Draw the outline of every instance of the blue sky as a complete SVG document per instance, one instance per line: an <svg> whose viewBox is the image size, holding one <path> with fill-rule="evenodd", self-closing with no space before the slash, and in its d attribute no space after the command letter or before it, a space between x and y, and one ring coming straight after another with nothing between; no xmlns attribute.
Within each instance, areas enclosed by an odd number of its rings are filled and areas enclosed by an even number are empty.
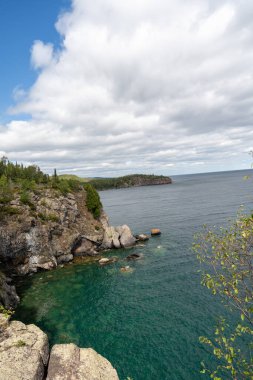
<svg viewBox="0 0 253 380"><path fill-rule="evenodd" d="M252 162L249 153L253 148L253 26L252 22L253 0L127 0L0 0L0 155L6 155L10 160L21 161L26 164L36 164L49 173L55 168L61 173L74 173L85 176L113 176L139 172L170 175L202 172L247 169Z"/></svg>
<svg viewBox="0 0 253 380"><path fill-rule="evenodd" d="M60 44L61 40L59 35L56 30L54 25L60 13L70 7L70 0L0 0L0 7L0 84L0 122L9 120L10 116L6 111L13 102L13 91L15 87L29 88L33 83L37 76L37 72L31 67L30 60L30 50L34 40L50 41L56 46Z"/></svg>

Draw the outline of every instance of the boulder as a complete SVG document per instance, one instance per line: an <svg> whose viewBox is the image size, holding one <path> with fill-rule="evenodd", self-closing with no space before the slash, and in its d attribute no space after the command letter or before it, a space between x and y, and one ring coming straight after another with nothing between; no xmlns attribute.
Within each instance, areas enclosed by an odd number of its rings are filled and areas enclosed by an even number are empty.
<svg viewBox="0 0 253 380"><path fill-rule="evenodd" d="M156 228L152 228L154 229L151 229L151 235L154 236L160 235L161 233L160 229Z"/></svg>
<svg viewBox="0 0 253 380"><path fill-rule="evenodd" d="M57 265L64 263L65 263L69 262L73 260L73 255L71 254L67 254L65 255L61 255L56 258L57 262Z"/></svg>
<svg viewBox="0 0 253 380"><path fill-rule="evenodd" d="M9 325L3 332L0 337L0 379L7 380L40 380L44 379L45 369L47 365L49 353L49 348L47 335L34 325L26 325L17 321L12 321Z"/></svg>
<svg viewBox="0 0 253 380"><path fill-rule="evenodd" d="M145 241L149 240L149 236L146 234L140 234L135 236L138 242L139 241Z"/></svg>
<svg viewBox="0 0 253 380"><path fill-rule="evenodd" d="M99 264L103 265L109 263L110 261L110 259L108 258L102 258L99 260Z"/></svg>
<svg viewBox="0 0 253 380"><path fill-rule="evenodd" d="M97 251L98 245L98 243L89 239L85 237L82 237L76 246L73 250L73 255L76 256L96 256L98 253L98 249Z"/></svg>
<svg viewBox="0 0 253 380"><path fill-rule="evenodd" d="M136 242L136 240L132 234L131 230L130 229L127 225L122 225L124 226L119 226L114 229L119 233L119 237L120 245L124 248L133 246Z"/></svg>
<svg viewBox="0 0 253 380"><path fill-rule="evenodd" d="M111 226L105 228L104 235L101 247L104 249L120 248L119 234L113 226Z"/></svg>
<svg viewBox="0 0 253 380"><path fill-rule="evenodd" d="M108 360L103 357L90 348L79 348L73 344L58 344L53 346L51 353L49 362L47 380L115 380L119 380L117 373Z"/></svg>

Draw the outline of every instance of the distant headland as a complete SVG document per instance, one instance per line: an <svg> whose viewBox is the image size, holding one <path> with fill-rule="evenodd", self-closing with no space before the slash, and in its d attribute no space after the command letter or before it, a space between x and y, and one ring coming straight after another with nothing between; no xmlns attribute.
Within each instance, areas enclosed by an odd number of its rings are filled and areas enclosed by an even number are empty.
<svg viewBox="0 0 253 380"><path fill-rule="evenodd" d="M110 178L81 178L77 176L73 175L66 174L58 176L63 179L73 179L77 180L81 182L88 182L94 186L98 190L116 189L134 187L145 186L158 185L171 184L172 180L169 176L158 175L134 174L120 177Z"/></svg>

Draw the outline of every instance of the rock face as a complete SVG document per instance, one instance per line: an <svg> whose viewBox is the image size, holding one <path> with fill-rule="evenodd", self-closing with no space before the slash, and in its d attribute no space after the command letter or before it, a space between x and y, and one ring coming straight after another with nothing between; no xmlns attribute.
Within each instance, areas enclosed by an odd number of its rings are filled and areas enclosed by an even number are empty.
<svg viewBox="0 0 253 380"><path fill-rule="evenodd" d="M19 301L19 297L17 295L15 287L11 285L11 279L6 277L1 271L0 273L0 305L4 306L7 309L14 309L17 305Z"/></svg>
<svg viewBox="0 0 253 380"><path fill-rule="evenodd" d="M122 225L124 226L112 227L107 227L105 230L102 246L105 249L120 248L124 248L133 246L136 242L136 240L132 234L131 230L130 229L127 225Z"/></svg>
<svg viewBox="0 0 253 380"><path fill-rule="evenodd" d="M39 328L34 325L26 325L17 321L12 321L0 336L0 379L7 380L40 380L44 379L45 370L47 365L49 353L48 339L46 334L43 333Z"/></svg>
<svg viewBox="0 0 253 380"><path fill-rule="evenodd" d="M37 271L39 269L49 270L57 267L57 265L71 261L74 256L93 256L98 254L101 249L128 247L134 244L135 240L128 226L115 227L109 227L108 218L103 211L99 220L96 220L86 207L86 194L85 190L63 196L53 189L42 189L36 191L36 194L31 191L29 204L22 204L19 194L15 200L10 202L10 208L12 212L3 219L0 223L0 262L3 263L7 270L22 275Z"/></svg>
<svg viewBox="0 0 253 380"><path fill-rule="evenodd" d="M47 380L119 380L116 370L112 366L110 362L90 348L79 348L73 344L59 344L52 347L49 363Z"/></svg>
<svg viewBox="0 0 253 380"><path fill-rule="evenodd" d="M10 203L10 207L15 208L15 215L10 214L0 223L0 259L5 265L19 274L26 274L30 272L36 272L38 268L45 269L51 269L55 267L59 264L73 259L73 249L80 241L80 245L84 236L88 238L91 237L95 247L102 242L104 233L104 228L102 224L99 220L94 219L93 215L87 210L86 203L86 192L82 190L76 193L67 194L66 196L60 195L53 189L42 189L30 194L30 205L22 203L19 196ZM105 218L102 223L106 223Z"/></svg>

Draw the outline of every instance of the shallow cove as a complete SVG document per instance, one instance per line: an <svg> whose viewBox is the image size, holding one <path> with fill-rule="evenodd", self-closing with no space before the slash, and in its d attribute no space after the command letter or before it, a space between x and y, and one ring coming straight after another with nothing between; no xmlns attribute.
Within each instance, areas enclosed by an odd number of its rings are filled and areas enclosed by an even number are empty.
<svg viewBox="0 0 253 380"><path fill-rule="evenodd" d="M17 287L22 300L14 317L28 323L35 323L47 333L51 344L57 343L72 342L84 347L92 347L111 361L117 370L121 380L129 376L136 380L192 380L206 378L199 374L200 363L203 359L209 364L212 359L205 347L198 343L199 335L211 335L216 318L222 314L227 314L216 298L200 285L199 265L191 250L193 234L200 229L203 224L218 225L226 222L229 217L234 217L240 205L244 204L246 209L250 210L252 202L252 181L243 181L244 172L230 172L176 177L173 185L154 186L101 192L102 201L112 225L128 223L135 233L147 233L153 226L162 229L162 235L151 239L144 247L110 252L109 255L119 257L119 262L101 267L95 262L72 264L51 272L42 272L22 280ZM127 262L125 257L133 252L145 254L142 260ZM122 273L119 268L124 265L130 265L134 270L130 273Z"/></svg>

